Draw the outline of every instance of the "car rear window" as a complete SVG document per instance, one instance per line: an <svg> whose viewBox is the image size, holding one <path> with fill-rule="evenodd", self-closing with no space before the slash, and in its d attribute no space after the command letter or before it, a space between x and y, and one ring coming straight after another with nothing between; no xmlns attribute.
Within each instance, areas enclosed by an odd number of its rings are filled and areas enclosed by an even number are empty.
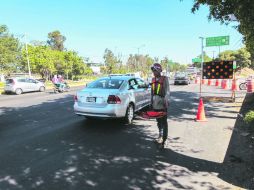
<svg viewBox="0 0 254 190"><path fill-rule="evenodd" d="M13 83L13 79L6 79L6 84L10 84Z"/></svg>
<svg viewBox="0 0 254 190"><path fill-rule="evenodd" d="M117 79L100 79L98 80L97 80L88 84L87 87L88 88L106 89L119 89L121 85L123 82L123 80Z"/></svg>

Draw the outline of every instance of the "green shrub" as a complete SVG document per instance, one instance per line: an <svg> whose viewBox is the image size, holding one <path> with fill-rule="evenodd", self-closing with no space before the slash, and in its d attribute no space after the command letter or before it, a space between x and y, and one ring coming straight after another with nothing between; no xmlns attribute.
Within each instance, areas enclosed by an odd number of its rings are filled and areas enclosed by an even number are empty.
<svg viewBox="0 0 254 190"><path fill-rule="evenodd" d="M250 123L254 122L254 111L250 110L252 111L247 112L244 118L244 121L249 124Z"/></svg>

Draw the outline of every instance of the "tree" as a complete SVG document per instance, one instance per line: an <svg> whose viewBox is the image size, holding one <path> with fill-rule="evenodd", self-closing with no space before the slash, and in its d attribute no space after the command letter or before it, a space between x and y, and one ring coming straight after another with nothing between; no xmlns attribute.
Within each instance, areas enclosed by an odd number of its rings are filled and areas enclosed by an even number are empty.
<svg viewBox="0 0 254 190"><path fill-rule="evenodd" d="M234 51L230 50L226 51L220 53L218 61L219 60L233 60L237 61L237 66L239 66L241 68L248 67L252 67L253 69L253 65L251 63L250 56L251 58L250 54L245 47L240 49L236 51Z"/></svg>
<svg viewBox="0 0 254 190"><path fill-rule="evenodd" d="M232 20L232 16L235 16L239 24L236 28L237 28L240 33L244 36L244 40L247 48L251 55L251 60L254 61L254 27L253 23L254 17L254 4L252 0L194 0L194 4L192 10L193 13L199 9L200 5L208 5L210 10L210 13L208 17L210 21L213 17L216 20L221 21L221 23L229 24Z"/></svg>
<svg viewBox="0 0 254 190"><path fill-rule="evenodd" d="M29 58L31 71L34 73L38 73L44 78L49 79L52 73L56 72L57 68L56 70L55 61L59 59L57 58L56 57L56 52L52 50L49 47L45 46L36 46L28 45ZM22 60L23 68L27 69L26 54L25 48L23 48L22 51Z"/></svg>
<svg viewBox="0 0 254 190"><path fill-rule="evenodd" d="M4 34L8 34L8 27L5 25L0 25L0 35L3 36Z"/></svg>
<svg viewBox="0 0 254 190"><path fill-rule="evenodd" d="M219 55L219 59L217 60L235 60L236 58L235 54L236 56L236 51L230 50L226 50L228 51L221 52Z"/></svg>
<svg viewBox="0 0 254 190"><path fill-rule="evenodd" d="M147 75L151 70L150 68L152 65L154 61L149 55L140 55L135 54L135 55L130 54L126 64L128 72L141 72L143 76Z"/></svg>
<svg viewBox="0 0 254 190"><path fill-rule="evenodd" d="M54 50L63 51L64 49L64 43L66 39L66 37L61 34L60 31L56 30L57 31L54 31L50 33L48 33L48 40L47 42L50 47Z"/></svg>
<svg viewBox="0 0 254 190"><path fill-rule="evenodd" d="M21 69L20 60L20 53L21 45L18 39L13 37L13 35L9 34L8 29L6 25L0 25L0 72L8 73L15 72Z"/></svg>
<svg viewBox="0 0 254 190"><path fill-rule="evenodd" d="M113 73L117 73L119 66L120 63L116 56L115 56L111 50L107 49L105 49L104 56L103 56L106 68L106 72L109 74Z"/></svg>
<svg viewBox="0 0 254 190"><path fill-rule="evenodd" d="M212 57L211 59L206 53L205 51L203 57L204 55L204 62L208 62L212 61ZM194 66L198 68L201 68L201 63L200 62L196 62L192 64L194 65ZM197 57L201 59L200 60L202 59L202 55L200 55Z"/></svg>

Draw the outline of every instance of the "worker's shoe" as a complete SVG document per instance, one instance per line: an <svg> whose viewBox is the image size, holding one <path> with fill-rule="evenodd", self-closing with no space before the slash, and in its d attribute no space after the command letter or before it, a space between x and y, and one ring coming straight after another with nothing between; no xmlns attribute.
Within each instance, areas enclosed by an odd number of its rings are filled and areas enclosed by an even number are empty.
<svg viewBox="0 0 254 190"><path fill-rule="evenodd" d="M160 136L153 141L159 144L161 144L163 142L163 138Z"/></svg>
<svg viewBox="0 0 254 190"><path fill-rule="evenodd" d="M159 144L159 149L164 149L168 147L168 140L165 140L165 141Z"/></svg>

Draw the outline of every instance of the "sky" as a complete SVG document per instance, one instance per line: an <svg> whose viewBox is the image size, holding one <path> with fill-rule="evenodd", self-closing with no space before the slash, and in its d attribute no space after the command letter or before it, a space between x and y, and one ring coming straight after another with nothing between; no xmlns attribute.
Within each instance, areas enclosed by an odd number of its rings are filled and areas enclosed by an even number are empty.
<svg viewBox="0 0 254 190"><path fill-rule="evenodd" d="M203 5L195 14L191 13L191 9L193 4L193 0L90 0L1 0L0 10L0 24L4 24L8 26L10 33L19 36L26 34L28 43L35 40L42 41L46 41L48 33L58 29L66 38L65 47L69 50L77 51L80 56L89 58L89 62L103 63L103 55L106 48L110 49L115 55L120 57L125 62L130 54L141 54L162 59L166 56L173 61L185 64L191 63L192 59L201 54L201 38L230 35L230 45L219 47L205 47L206 53L211 57L216 56L219 52L227 50L235 50L242 47L242 36L234 27L237 23L226 26L217 21L208 21L209 8Z"/></svg>

